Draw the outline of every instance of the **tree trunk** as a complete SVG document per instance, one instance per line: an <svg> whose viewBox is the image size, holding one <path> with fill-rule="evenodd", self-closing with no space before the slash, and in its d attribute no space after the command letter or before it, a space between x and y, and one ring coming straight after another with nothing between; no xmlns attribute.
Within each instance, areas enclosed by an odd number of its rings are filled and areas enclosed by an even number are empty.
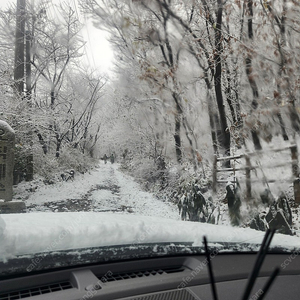
<svg viewBox="0 0 300 300"><path fill-rule="evenodd" d="M26 81L25 79L26 85L26 98L27 104L29 108L32 108L31 95L31 37L29 31L26 31L26 56L25 54L26 60ZM28 137L29 135L30 140L29 145L30 143L30 150L29 148L30 153L27 155L26 160L26 181L30 181L33 180L33 133L32 128L29 128Z"/></svg>
<svg viewBox="0 0 300 300"><path fill-rule="evenodd" d="M230 110L232 121L234 125L237 123L236 113L235 112L235 108L232 99L232 94L233 96L232 90L231 75L229 67L226 61L225 62L226 70L226 74L227 86L225 90L225 93L228 106Z"/></svg>
<svg viewBox="0 0 300 300"><path fill-rule="evenodd" d="M53 83L53 88L52 86L50 94L51 100L51 108L54 109L55 100L55 96L54 85Z"/></svg>
<svg viewBox="0 0 300 300"><path fill-rule="evenodd" d="M240 148L245 144L245 140L241 131L243 127L243 120L241 114L241 110L239 94L238 88L239 86L238 79L238 75L237 68L236 66L234 73L233 85L235 88L234 92L235 96L236 112L237 121L236 126L237 133L236 140L236 144L238 148Z"/></svg>
<svg viewBox="0 0 300 300"><path fill-rule="evenodd" d="M208 102L208 109L209 119L211 130L212 143L214 151L214 154L218 156L219 155L218 148L218 141L215 122L214 121L214 116L213 112L212 105L213 100L211 95L211 91L212 90L208 89L208 94L207 98Z"/></svg>
<svg viewBox="0 0 300 300"><path fill-rule="evenodd" d="M225 155L230 155L230 133L228 129L225 109L222 92L222 71L221 54L223 49L222 44L222 34L221 30L222 24L223 0L218 0L217 21L215 32L215 53L214 57L215 65L215 72L214 81L216 98L219 114L221 126L222 134L222 146L225 152Z"/></svg>
<svg viewBox="0 0 300 300"><path fill-rule="evenodd" d="M175 131L174 136L175 144L176 158L178 163L181 163L182 161L181 139L180 133L181 125L181 108L178 101L179 101L177 96L174 92L173 95L173 97L176 103L175 122Z"/></svg>
<svg viewBox="0 0 300 300"><path fill-rule="evenodd" d="M17 3L17 15L16 19L15 50L14 73L15 89L16 95L23 95L24 89L24 54L25 24L25 0L18 0Z"/></svg>
<svg viewBox="0 0 300 300"><path fill-rule="evenodd" d="M252 107L255 111L256 110L258 106L258 96L259 98L258 88L252 72L252 57L250 52L248 52L248 54L246 58L246 72L250 86L251 86L253 96L252 101ZM248 36L249 40L253 41L253 0L247 0L248 20ZM255 149L257 150L261 150L262 149L258 135L257 131L255 128L251 128L251 133Z"/></svg>
<svg viewBox="0 0 300 300"><path fill-rule="evenodd" d="M32 101L31 100L31 36L29 31L26 31L26 97L28 102ZM31 103L28 104L31 106Z"/></svg>
<svg viewBox="0 0 300 300"><path fill-rule="evenodd" d="M47 144L44 140L42 136L39 132L35 131L39 140L39 142L42 146L43 152L45 155L48 153L48 149Z"/></svg>
<svg viewBox="0 0 300 300"><path fill-rule="evenodd" d="M57 135L56 140L56 155L55 153L57 159L58 157L59 159L60 153L61 143L62 141Z"/></svg>

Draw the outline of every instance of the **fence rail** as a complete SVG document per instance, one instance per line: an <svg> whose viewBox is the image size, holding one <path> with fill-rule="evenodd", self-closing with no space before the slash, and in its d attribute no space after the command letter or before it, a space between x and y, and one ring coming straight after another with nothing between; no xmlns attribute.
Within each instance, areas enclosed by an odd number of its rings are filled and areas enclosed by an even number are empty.
<svg viewBox="0 0 300 300"><path fill-rule="evenodd" d="M246 182L246 197L248 201L252 198L251 183L256 182L263 181L259 179L251 179L251 171L255 170L259 168L266 168L264 169L284 167L291 164L292 177L284 180L285 182L293 182L295 201L296 203L300 203L300 181L299 174L298 153L298 149L297 144L293 144L281 148L273 149L269 149L264 151L248 152L244 154L228 156L226 157L219 157L215 156L213 167L213 192L215 193L217 190L217 183L225 183L229 181L222 179L218 180L217 175L219 173L232 172L241 171L245 171L245 180L241 180ZM290 150L291 160L273 165L267 166L254 166L251 164L251 160L253 157L268 153L275 153L280 152ZM235 160L245 158L245 167L240 167L218 168L218 162ZM283 180L277 179L269 179L264 176L263 182L269 183L273 183L278 182ZM232 182L236 182L235 178Z"/></svg>

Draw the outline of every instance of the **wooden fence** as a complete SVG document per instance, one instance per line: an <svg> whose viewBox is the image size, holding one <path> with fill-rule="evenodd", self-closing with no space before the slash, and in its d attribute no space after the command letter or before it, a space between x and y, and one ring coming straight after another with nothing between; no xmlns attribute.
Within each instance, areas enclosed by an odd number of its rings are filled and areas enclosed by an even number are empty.
<svg viewBox="0 0 300 300"><path fill-rule="evenodd" d="M236 179L235 172L240 171L245 171L246 191L246 199L249 200L252 198L251 183L261 181L261 179L251 179L251 171L256 170L259 166L254 166L250 163L252 158L263 154L280 152L290 150L291 161L287 161L283 163L272 165L264 168L273 168L286 167L291 164L291 177L285 181L293 182L295 202L300 204L300 186L299 173L298 156L298 152L297 145L293 144L282 148L258 151L254 152L248 152L244 154L232 156L223 157L219 157L215 156L213 167L213 192L216 193L217 189L217 183L225 183L229 180L218 180L217 176L219 172L220 173L233 172ZM242 160L240 159L245 159L245 167L235 167L235 163L229 168L218 168L218 162L233 161ZM267 184L270 183L280 181L280 179L269 179L264 177L263 181ZM232 181L235 182L235 179Z"/></svg>

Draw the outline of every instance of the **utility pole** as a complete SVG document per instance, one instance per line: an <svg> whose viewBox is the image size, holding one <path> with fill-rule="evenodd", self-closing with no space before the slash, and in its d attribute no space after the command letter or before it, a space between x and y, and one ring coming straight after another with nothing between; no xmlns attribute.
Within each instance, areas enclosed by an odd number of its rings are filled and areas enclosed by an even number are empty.
<svg viewBox="0 0 300 300"><path fill-rule="evenodd" d="M25 46L24 48L25 40L25 1L27 0L17 0L17 8L16 23L15 46L14 76L15 86L15 92L17 96L23 95L24 89L24 56Z"/></svg>

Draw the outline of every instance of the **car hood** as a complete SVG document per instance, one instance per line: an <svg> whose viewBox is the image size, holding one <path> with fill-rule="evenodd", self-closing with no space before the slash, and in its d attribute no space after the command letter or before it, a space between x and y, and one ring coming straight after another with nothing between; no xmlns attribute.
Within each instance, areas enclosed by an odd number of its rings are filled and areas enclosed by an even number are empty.
<svg viewBox="0 0 300 300"><path fill-rule="evenodd" d="M196 222L189 222L119 213L103 213L87 212L69 213L45 213L9 214L0 216L0 262L21 255L33 255L37 253L45 253L78 249L127 245L133 247L138 247L142 244L157 243L188 243L193 246L202 246L203 235L207 236L209 242L216 245L225 243L244 244L260 244L265 233L247 228L240 228L228 226L207 224ZM270 246L291 249L299 248L299 238L280 234L276 234ZM239 251L243 251L242 247Z"/></svg>

